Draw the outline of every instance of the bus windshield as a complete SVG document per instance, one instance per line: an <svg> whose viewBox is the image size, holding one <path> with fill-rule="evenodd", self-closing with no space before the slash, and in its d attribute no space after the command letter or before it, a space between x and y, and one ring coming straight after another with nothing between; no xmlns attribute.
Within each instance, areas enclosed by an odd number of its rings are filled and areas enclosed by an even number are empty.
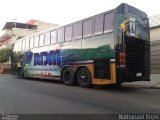
<svg viewBox="0 0 160 120"><path fill-rule="evenodd" d="M140 38L149 39L149 30L148 21L139 19L138 21L138 18L135 22L136 26L136 37Z"/></svg>
<svg viewBox="0 0 160 120"><path fill-rule="evenodd" d="M147 20L145 19L137 18L133 17L129 17L129 24L128 35L131 36L142 39L149 39L149 25L147 24L149 24Z"/></svg>
<svg viewBox="0 0 160 120"><path fill-rule="evenodd" d="M149 39L149 23L147 19L148 19L146 14L140 10L139 10L136 8L129 5L128 6L128 13L130 17L131 20L129 26L130 35L132 35L138 38L143 39ZM132 17L135 16L137 17Z"/></svg>
<svg viewBox="0 0 160 120"><path fill-rule="evenodd" d="M116 31L119 33L123 32L122 31L119 26L123 24L124 22L126 27L124 30L125 31L127 36L129 36L141 39L148 40L149 38L149 24L147 15L142 11L137 9L138 8L133 7L129 5L123 4L121 4L118 8L117 6L116 13ZM127 21L129 22L126 22Z"/></svg>

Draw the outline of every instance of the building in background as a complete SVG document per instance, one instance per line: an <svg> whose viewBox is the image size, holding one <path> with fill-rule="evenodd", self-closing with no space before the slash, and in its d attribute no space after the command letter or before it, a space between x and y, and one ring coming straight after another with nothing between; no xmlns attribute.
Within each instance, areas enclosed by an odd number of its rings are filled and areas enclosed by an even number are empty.
<svg viewBox="0 0 160 120"><path fill-rule="evenodd" d="M17 39L33 34L37 32L38 32L48 29L58 26L57 24L49 23L37 20L34 20L33 19L29 20L29 21L25 23L13 22L6 22L6 23L3 28L2 31L2 35L0 37L0 49L3 48L8 47L6 46L11 46Z"/></svg>
<svg viewBox="0 0 160 120"><path fill-rule="evenodd" d="M156 15L150 17L150 32L151 48L151 73L156 74L160 74L160 14Z"/></svg>
<svg viewBox="0 0 160 120"><path fill-rule="evenodd" d="M151 21L149 21L150 23L150 35L151 41L160 40L160 14L152 16L151 16L149 20Z"/></svg>

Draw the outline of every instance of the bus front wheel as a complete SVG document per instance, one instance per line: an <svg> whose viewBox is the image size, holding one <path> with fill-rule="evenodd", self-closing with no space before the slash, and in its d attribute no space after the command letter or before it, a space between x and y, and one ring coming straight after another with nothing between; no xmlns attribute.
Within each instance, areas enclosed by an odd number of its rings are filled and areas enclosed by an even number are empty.
<svg viewBox="0 0 160 120"><path fill-rule="evenodd" d="M70 67L66 67L66 69L65 67L62 73L62 82L66 85L73 85L75 82L74 77L74 73Z"/></svg>
<svg viewBox="0 0 160 120"><path fill-rule="evenodd" d="M91 87L91 75L88 69L86 68L81 68L78 72L77 77L77 81L80 87L88 88Z"/></svg>

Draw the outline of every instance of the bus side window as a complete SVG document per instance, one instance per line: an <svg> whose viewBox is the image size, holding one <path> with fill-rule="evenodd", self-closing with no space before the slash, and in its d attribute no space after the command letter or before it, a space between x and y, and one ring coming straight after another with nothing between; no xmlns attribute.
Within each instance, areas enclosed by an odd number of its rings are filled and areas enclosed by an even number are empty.
<svg viewBox="0 0 160 120"><path fill-rule="evenodd" d="M28 50L29 48L29 43L30 45L29 40L29 38L27 38L26 41L26 45L25 49Z"/></svg>
<svg viewBox="0 0 160 120"><path fill-rule="evenodd" d="M69 26L65 27L65 41L71 41L72 39L72 32L73 34L72 26Z"/></svg>
<svg viewBox="0 0 160 120"><path fill-rule="evenodd" d="M18 51L21 51L22 46L22 42L21 38L18 42Z"/></svg>
<svg viewBox="0 0 160 120"><path fill-rule="evenodd" d="M18 51L18 43L17 41L14 45L14 47L13 51L16 51L14 52Z"/></svg>
<svg viewBox="0 0 160 120"><path fill-rule="evenodd" d="M74 40L77 39L83 38L82 37L82 22L78 22L80 23L76 23L73 27L73 31L74 35L73 34L74 38L73 36Z"/></svg>
<svg viewBox="0 0 160 120"><path fill-rule="evenodd" d="M39 46L43 46L44 44L44 34L41 34L40 37L39 42Z"/></svg>
<svg viewBox="0 0 160 120"><path fill-rule="evenodd" d="M55 44L57 40L57 31L52 31L51 34L51 44Z"/></svg>
<svg viewBox="0 0 160 120"><path fill-rule="evenodd" d="M109 14L105 14L105 20L104 29L104 33L110 32L113 31L113 27L114 15L113 13L107 13Z"/></svg>
<svg viewBox="0 0 160 120"><path fill-rule="evenodd" d="M34 47L38 47L39 41L39 35L37 35L36 37L35 35L34 42Z"/></svg>
<svg viewBox="0 0 160 120"><path fill-rule="evenodd" d="M58 43L64 42L64 29L62 28L63 29L59 29L58 32Z"/></svg>
<svg viewBox="0 0 160 120"><path fill-rule="evenodd" d="M33 37L31 38L30 39L30 49L34 48L33 47L34 39Z"/></svg>
<svg viewBox="0 0 160 120"><path fill-rule="evenodd" d="M48 33L45 33L45 45L50 45L50 39L51 35L50 37L50 32L46 32Z"/></svg>
<svg viewBox="0 0 160 120"><path fill-rule="evenodd" d="M26 40L27 39L23 39L22 42L22 50L25 50Z"/></svg>
<svg viewBox="0 0 160 120"><path fill-rule="evenodd" d="M94 20L90 19L83 22L83 37L88 37L92 36L93 25L93 21Z"/></svg>
<svg viewBox="0 0 160 120"><path fill-rule="evenodd" d="M104 23L103 25L104 21L104 15L100 15L102 16L97 16L95 19L95 35L98 35L103 34L103 27Z"/></svg>

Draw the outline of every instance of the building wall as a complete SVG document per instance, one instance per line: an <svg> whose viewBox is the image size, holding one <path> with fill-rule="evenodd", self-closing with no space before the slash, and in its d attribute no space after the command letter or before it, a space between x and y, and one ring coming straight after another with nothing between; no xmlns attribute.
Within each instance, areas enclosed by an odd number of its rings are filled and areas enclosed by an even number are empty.
<svg viewBox="0 0 160 120"><path fill-rule="evenodd" d="M12 36L12 29L6 29L2 31L2 35L3 33L2 38L3 36L3 35L7 34L11 36Z"/></svg>
<svg viewBox="0 0 160 120"><path fill-rule="evenodd" d="M56 24L43 22L42 21L38 21L37 25L38 23L38 27L37 30L40 31L46 30L52 28L57 27L55 26L59 26Z"/></svg>
<svg viewBox="0 0 160 120"><path fill-rule="evenodd" d="M160 27L156 27L152 29L150 29L150 33L151 47L151 73L154 74L160 74Z"/></svg>
<svg viewBox="0 0 160 120"><path fill-rule="evenodd" d="M12 31L12 43L13 43L20 37L24 37L29 35L34 34L38 32L38 30L27 29L13 28Z"/></svg>
<svg viewBox="0 0 160 120"><path fill-rule="evenodd" d="M150 40L152 41L156 40L160 40L160 27L156 28L154 28L150 29Z"/></svg>
<svg viewBox="0 0 160 120"><path fill-rule="evenodd" d="M34 21L33 25L37 25L37 30L33 29L19 28L5 29L3 30L3 34L0 38L0 44L1 44L0 48L4 48L5 47L9 45L7 44L12 44L20 37L24 37L29 35L34 34L38 32L53 28L54 27L58 26L57 24L49 23L41 21L35 20L34 19L35 23ZM7 38L5 42L4 38L5 40L4 36L7 35L8 35L12 38L8 40Z"/></svg>
<svg viewBox="0 0 160 120"><path fill-rule="evenodd" d="M151 41L151 73L156 74L160 74L160 40L154 40L156 41Z"/></svg>

